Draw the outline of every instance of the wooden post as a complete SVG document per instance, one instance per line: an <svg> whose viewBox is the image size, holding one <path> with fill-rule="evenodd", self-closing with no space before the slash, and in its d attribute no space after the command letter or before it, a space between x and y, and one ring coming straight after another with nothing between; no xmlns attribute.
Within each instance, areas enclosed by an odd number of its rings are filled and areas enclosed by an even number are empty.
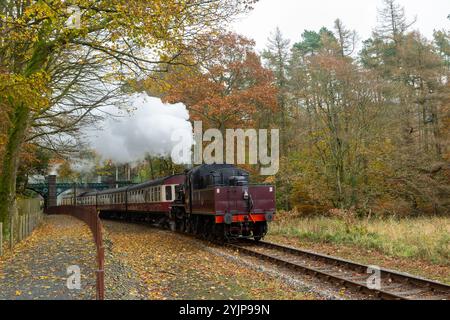
<svg viewBox="0 0 450 320"><path fill-rule="evenodd" d="M19 244L22 238L22 218L20 215L18 218L18 231L17 229L18 237L18 242Z"/></svg>
<svg viewBox="0 0 450 320"><path fill-rule="evenodd" d="M24 238L24 220L22 215L20 218L20 240L21 242Z"/></svg>
<svg viewBox="0 0 450 320"><path fill-rule="evenodd" d="M0 257L3 256L3 224L4 223L0 222Z"/></svg>
<svg viewBox="0 0 450 320"><path fill-rule="evenodd" d="M10 250L12 250L14 245L14 219L12 214L10 224Z"/></svg>

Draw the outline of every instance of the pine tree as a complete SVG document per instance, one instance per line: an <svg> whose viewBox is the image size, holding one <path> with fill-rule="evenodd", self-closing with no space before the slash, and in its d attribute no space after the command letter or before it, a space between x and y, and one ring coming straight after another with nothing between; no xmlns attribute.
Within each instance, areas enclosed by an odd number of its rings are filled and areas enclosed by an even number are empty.
<svg viewBox="0 0 450 320"><path fill-rule="evenodd" d="M397 0L383 0L384 6L383 8L378 10L378 21L379 25L375 32L376 36L384 39L394 41L396 44L404 34L417 20L409 21L406 16L404 7L403 7L397 3Z"/></svg>
<svg viewBox="0 0 450 320"><path fill-rule="evenodd" d="M282 154L287 153L288 129L288 114L289 114L287 98L287 73L290 54L290 41L284 38L278 26L275 31L268 40L267 48L262 55L266 62L267 67L274 73L278 90L278 102L280 114L279 124L281 128L281 146Z"/></svg>

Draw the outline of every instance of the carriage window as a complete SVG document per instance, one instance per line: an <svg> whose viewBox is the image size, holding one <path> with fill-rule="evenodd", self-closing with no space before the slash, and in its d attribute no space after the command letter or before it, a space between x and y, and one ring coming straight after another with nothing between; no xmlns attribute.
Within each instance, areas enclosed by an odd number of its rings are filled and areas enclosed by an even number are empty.
<svg viewBox="0 0 450 320"><path fill-rule="evenodd" d="M167 186L165 187L166 201L171 201L173 200L172 195L172 186Z"/></svg>

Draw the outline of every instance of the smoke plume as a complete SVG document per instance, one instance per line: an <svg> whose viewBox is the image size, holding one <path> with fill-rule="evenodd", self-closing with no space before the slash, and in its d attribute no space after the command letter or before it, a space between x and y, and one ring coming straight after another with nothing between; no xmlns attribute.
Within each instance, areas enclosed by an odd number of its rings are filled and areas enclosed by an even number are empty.
<svg viewBox="0 0 450 320"><path fill-rule="evenodd" d="M113 117L106 117L100 125L100 129L90 129L87 137L91 147L105 160L111 160L116 163L129 163L138 161L144 159L147 155L156 156L170 156L175 146L180 144L180 142L172 141L172 135L176 132L182 132L185 137L183 142L189 150L193 143L193 131L191 123L189 121L189 113L185 105L181 103L173 104L165 104L158 98L151 97L144 93L131 95L129 105L134 109L130 112L110 109L106 112L113 113Z"/></svg>

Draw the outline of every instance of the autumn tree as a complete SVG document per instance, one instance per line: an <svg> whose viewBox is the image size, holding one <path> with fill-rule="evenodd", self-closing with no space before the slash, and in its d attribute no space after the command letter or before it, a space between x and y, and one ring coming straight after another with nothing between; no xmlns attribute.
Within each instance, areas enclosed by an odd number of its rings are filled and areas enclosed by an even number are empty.
<svg viewBox="0 0 450 320"><path fill-rule="evenodd" d="M227 33L218 36L209 46L211 59L199 62L198 67L185 72L175 69L166 76L165 80L167 85L162 97L166 102L184 102L190 111L192 120L200 120L204 122L204 127L212 127L224 131L228 128L248 127L252 125L259 127L268 122L276 107L276 89L273 85L273 79L272 72L262 66L261 60L254 50L254 42L234 33Z"/></svg>
<svg viewBox="0 0 450 320"><path fill-rule="evenodd" d="M420 33L407 31L412 23L407 22L404 10L394 1L385 1L385 8L380 11L380 25L375 31L372 38L367 41L361 54L361 61L365 67L377 73L384 81L384 88L382 98L391 111L384 119L390 125L390 138L395 146L388 161L394 173L389 179L393 183L385 189L393 189L396 197L400 197L409 203L414 212L420 211L427 207L426 211L439 212L443 207L443 178L429 173L442 171L442 156L445 148L442 136L444 127L443 122L445 104L448 94L448 70L445 66L445 55L439 47L439 43L444 44L442 36L438 37L437 46L423 37ZM441 168L436 171L432 168Z"/></svg>
<svg viewBox="0 0 450 320"><path fill-rule="evenodd" d="M0 220L6 228L9 214L15 211L16 179L20 152L25 141L37 141L42 146L53 148L54 142L50 137L56 135L63 146L70 140L63 132L76 132L78 125L92 114L93 108L110 103L109 99L116 94L125 79L153 72L165 71L169 65L186 64L185 56L202 47L200 41L204 34L217 32L232 17L251 8L253 0L173 1L114 0L102 1L84 0L64 1L60 0L36 1L22 0L18 1L6 0L0 4L0 67L1 72L0 105L6 105L7 130L3 145L4 152L1 166L0 193Z"/></svg>
<svg viewBox="0 0 450 320"><path fill-rule="evenodd" d="M367 192L369 163L368 148L370 143L375 141L371 134L376 122L372 121L376 113L374 97L379 93L379 87L375 79L368 73L358 67L354 60L343 55L337 39L325 46L314 55L303 58L298 62L301 66L298 71L302 73L302 81L297 89L298 100L301 110L298 124L307 123L306 130L299 136L301 140L297 140L297 153L302 155L302 173L294 188L300 193L300 186L308 196L304 196L313 201L321 199L320 192L326 194L334 207L347 208L359 205L363 194Z"/></svg>

